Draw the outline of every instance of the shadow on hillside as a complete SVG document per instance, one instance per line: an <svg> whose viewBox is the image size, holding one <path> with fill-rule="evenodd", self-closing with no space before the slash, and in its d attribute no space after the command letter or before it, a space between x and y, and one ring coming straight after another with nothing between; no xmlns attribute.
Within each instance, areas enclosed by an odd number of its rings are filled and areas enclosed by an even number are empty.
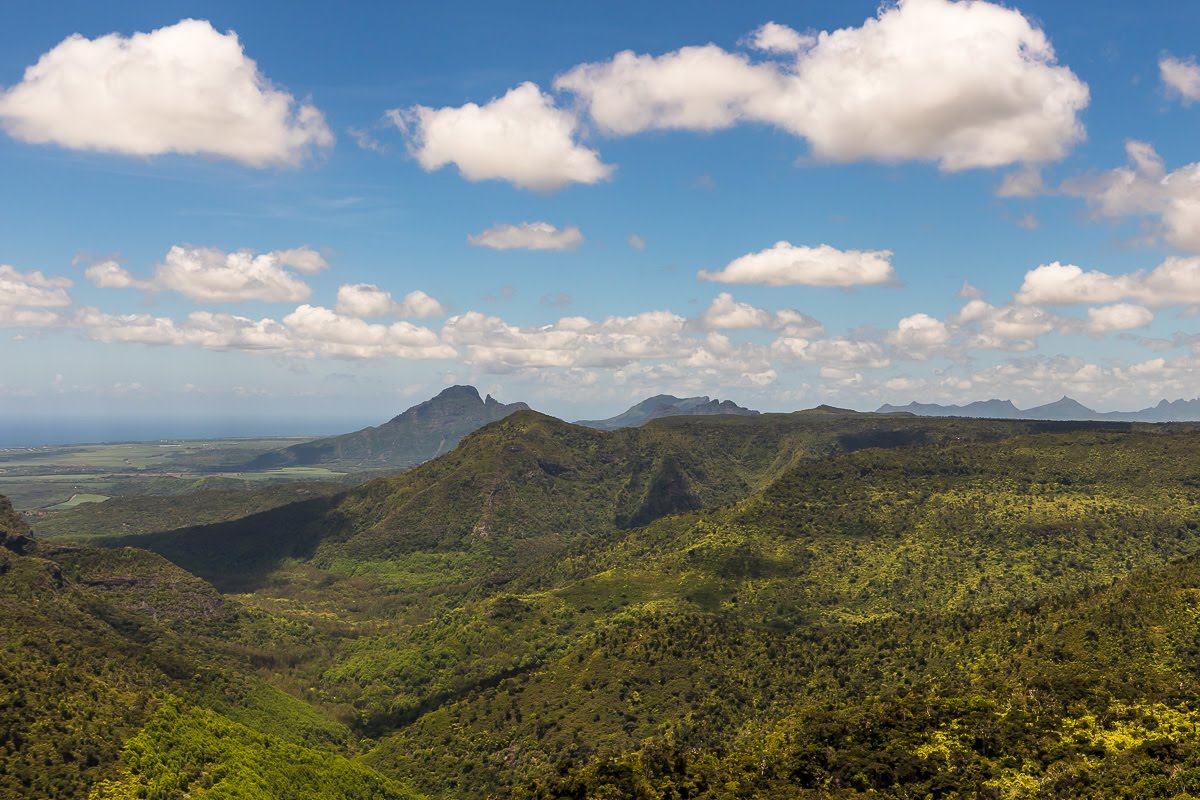
<svg viewBox="0 0 1200 800"><path fill-rule="evenodd" d="M149 534L106 537L96 541L106 547L138 547L158 553L182 568L206 580L223 592L236 593L252 591L262 586L267 576L288 559L306 559L312 556L319 544L335 530L344 529L344 516L335 510L339 496L299 501L232 521Z"/></svg>

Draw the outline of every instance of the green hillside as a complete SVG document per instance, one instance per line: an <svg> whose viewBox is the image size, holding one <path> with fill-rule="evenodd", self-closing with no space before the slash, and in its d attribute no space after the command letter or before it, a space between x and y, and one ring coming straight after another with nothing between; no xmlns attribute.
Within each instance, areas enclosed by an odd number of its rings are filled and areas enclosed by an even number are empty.
<svg viewBox="0 0 1200 800"><path fill-rule="evenodd" d="M818 410L787 415L676 417L613 432L590 430L524 410L471 434L454 451L409 472L212 525L92 539L114 550L34 541L25 555L8 550L12 613L0 625L12 647L0 687L28 693L3 773L41 780L36 753L47 753L63 796L269 796L287 786L286 796L401 796L409 787L435 798L1200 797L1200 430L1187 426L937 419ZM67 693L43 690L57 668ZM46 656L17 658L36 641ZM72 741L62 727L92 731Z"/></svg>

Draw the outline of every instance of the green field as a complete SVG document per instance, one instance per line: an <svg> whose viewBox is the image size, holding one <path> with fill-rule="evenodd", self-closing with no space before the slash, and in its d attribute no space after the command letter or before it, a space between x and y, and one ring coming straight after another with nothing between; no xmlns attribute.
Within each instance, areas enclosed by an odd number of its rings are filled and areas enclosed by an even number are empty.
<svg viewBox="0 0 1200 800"><path fill-rule="evenodd" d="M83 504L100 503L110 499L109 495L91 494L85 493L73 495L68 501L52 507L50 510L58 510L72 508Z"/></svg>

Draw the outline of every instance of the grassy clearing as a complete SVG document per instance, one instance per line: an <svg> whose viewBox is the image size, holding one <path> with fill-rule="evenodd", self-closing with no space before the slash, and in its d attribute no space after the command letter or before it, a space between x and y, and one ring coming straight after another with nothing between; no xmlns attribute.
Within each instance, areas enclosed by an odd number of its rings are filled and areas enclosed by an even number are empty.
<svg viewBox="0 0 1200 800"><path fill-rule="evenodd" d="M283 478L297 480L310 479L339 478L349 474L345 472L336 472L323 467L287 467L259 472L247 472L237 473L238 477L248 480L270 480Z"/></svg>
<svg viewBox="0 0 1200 800"><path fill-rule="evenodd" d="M58 510L72 508L83 504L98 503L105 502L111 498L107 495L84 493L72 495L68 501L51 507L51 510Z"/></svg>

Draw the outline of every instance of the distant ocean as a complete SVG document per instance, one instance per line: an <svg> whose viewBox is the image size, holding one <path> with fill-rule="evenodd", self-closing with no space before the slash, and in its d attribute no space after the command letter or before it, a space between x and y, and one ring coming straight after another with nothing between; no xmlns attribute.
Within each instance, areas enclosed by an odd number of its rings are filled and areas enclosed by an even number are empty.
<svg viewBox="0 0 1200 800"><path fill-rule="evenodd" d="M296 435L325 436L357 430L371 424L377 424L380 420L275 417L190 419L186 418L24 418L0 417L0 448L64 444L100 443L131 441L154 441L164 439L198 439Z"/></svg>

